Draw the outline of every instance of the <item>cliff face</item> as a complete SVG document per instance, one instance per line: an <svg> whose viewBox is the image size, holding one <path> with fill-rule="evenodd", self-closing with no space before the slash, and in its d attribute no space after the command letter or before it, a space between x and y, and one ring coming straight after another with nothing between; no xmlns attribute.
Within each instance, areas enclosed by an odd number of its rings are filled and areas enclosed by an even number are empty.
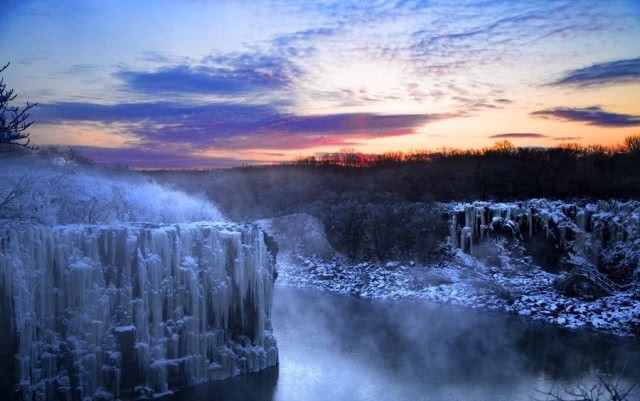
<svg viewBox="0 0 640 401"><path fill-rule="evenodd" d="M273 258L266 249L263 234L258 228L248 225L195 223L164 226L139 225L50 227L24 224L6 224L0 230L0 284L3 339L12 350L4 352L3 365L14 366L16 398L44 400L149 396L169 392L178 387L255 371L277 364L277 345L271 331L270 319L275 271Z"/></svg>
<svg viewBox="0 0 640 401"><path fill-rule="evenodd" d="M450 226L450 235L453 245L473 255L481 253L480 245L489 239L505 238L524 245L536 262L536 249L547 260L537 260L538 264L550 270L560 264L584 267L592 266L602 270L612 269L616 267L633 269L640 255L640 201L602 201L587 203L553 201L541 199L536 199L523 202L501 203L479 202L464 204L446 204L451 215ZM624 277L616 277L615 272L610 272L614 279L624 281Z"/></svg>

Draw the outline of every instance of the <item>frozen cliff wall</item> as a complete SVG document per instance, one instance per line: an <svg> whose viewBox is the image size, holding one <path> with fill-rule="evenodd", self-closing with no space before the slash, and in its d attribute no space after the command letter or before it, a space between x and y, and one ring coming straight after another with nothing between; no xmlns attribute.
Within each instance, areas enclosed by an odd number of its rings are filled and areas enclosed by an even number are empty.
<svg viewBox="0 0 640 401"><path fill-rule="evenodd" d="M542 248L540 253L547 257L547 261L539 261L541 266L550 268L549 255L555 255L559 261L565 265L593 266L603 270L617 269L625 271L611 273L613 279L624 284L624 277L628 278L640 260L640 201L628 201L566 202L540 199L526 201L505 203L479 202L460 204L444 204L450 215L450 237L453 244L468 253L476 254L483 242L493 239L501 239L505 238L524 245L535 256L536 248Z"/></svg>
<svg viewBox="0 0 640 401"><path fill-rule="evenodd" d="M260 370L277 363L277 348L270 324L274 274L274 261L266 249L262 231L251 225L197 223L162 226L141 225L95 226L80 225L51 227L36 225L12 223L0 227L0 294L3 329L13 340L4 341L13 346L13 361L1 361L14 367L16 399L37 400L132 397L158 395L178 387Z"/></svg>

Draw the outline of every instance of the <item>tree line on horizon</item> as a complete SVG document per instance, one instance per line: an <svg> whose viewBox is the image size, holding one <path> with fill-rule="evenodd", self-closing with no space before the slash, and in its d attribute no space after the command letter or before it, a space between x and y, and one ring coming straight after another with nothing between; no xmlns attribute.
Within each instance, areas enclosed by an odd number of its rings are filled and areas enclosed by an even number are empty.
<svg viewBox="0 0 640 401"><path fill-rule="evenodd" d="M630 135L625 138L623 143L609 146L601 145L595 145L583 146L577 143L568 143L553 147L517 147L507 140L499 141L492 146L483 148L470 148L464 149L445 147L433 150L397 151L386 152L379 154L369 154L360 152L353 148L345 148L335 152L322 153L316 155L300 157L279 163L283 165L310 166L338 166L352 168L359 168L405 164L428 163L441 159L507 156L516 158L520 156L541 156L552 157L556 155L572 156L576 158L601 157L640 156L640 135Z"/></svg>

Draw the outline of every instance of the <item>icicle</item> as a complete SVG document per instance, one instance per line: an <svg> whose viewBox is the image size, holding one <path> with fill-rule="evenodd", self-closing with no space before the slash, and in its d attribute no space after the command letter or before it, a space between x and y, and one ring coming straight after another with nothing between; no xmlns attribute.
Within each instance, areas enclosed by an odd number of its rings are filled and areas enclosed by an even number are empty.
<svg viewBox="0 0 640 401"><path fill-rule="evenodd" d="M12 324L19 341L16 358L18 365L16 383L21 383L24 399L44 400L53 398L62 389L61 397L71 398L71 391L79 391L82 399L108 390L117 397L119 392L135 390L121 387L135 379L133 386L160 394L172 391L167 383L170 372L182 372L184 377L171 377L181 386L258 370L277 363L277 346L272 334L268 331L273 292L273 263L267 256L262 232L252 225L195 223L150 228L133 225L110 227L62 226L54 228L24 224L0 229L0 287L13 301ZM129 355L134 364L123 365L123 355ZM77 389L72 388L73 379L77 384Z"/></svg>

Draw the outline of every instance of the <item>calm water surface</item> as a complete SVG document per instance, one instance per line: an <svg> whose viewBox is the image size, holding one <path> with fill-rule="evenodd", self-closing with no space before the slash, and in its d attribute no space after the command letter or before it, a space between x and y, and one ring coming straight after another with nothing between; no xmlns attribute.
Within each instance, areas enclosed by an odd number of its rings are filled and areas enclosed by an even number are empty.
<svg viewBox="0 0 640 401"><path fill-rule="evenodd" d="M622 339L585 332L574 332L537 323L525 322L509 315L410 301L375 301L308 290L277 287L274 305L273 322L280 349L280 366L257 374L194 387L179 393L170 399L184 401L226 401L249 400L259 401L414 400L478 400L507 401L545 399L538 391L547 390L552 386L570 386L590 379L594 370L622 373L623 381L632 382L640 378L640 344L637 339Z"/></svg>

